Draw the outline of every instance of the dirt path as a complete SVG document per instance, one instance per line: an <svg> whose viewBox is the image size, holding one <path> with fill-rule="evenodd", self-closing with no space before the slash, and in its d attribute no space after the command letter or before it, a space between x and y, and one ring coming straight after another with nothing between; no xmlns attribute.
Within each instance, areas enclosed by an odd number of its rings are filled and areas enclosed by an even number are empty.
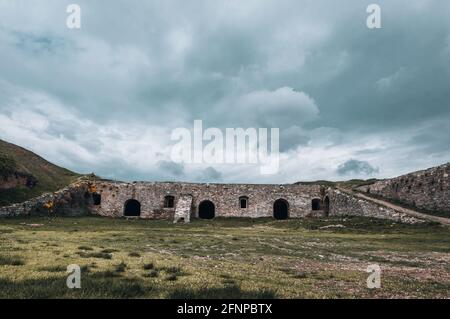
<svg viewBox="0 0 450 319"><path fill-rule="evenodd" d="M450 226L450 219L426 214L402 207L386 201L380 199L376 199L357 192L353 191L349 189L341 188L337 188L343 192L351 195L377 204L383 206L390 208L402 213L408 214L408 215L422 219L440 223L446 225Z"/></svg>

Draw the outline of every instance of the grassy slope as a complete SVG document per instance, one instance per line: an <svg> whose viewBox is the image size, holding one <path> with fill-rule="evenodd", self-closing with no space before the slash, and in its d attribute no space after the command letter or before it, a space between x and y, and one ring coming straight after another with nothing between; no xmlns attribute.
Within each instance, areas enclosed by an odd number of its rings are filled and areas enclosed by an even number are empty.
<svg viewBox="0 0 450 319"><path fill-rule="evenodd" d="M15 160L16 170L33 175L38 181L37 185L32 189L25 187L18 187L14 189L6 190L0 190L0 207L11 203L21 202L40 195L45 192L52 192L64 187L74 181L79 175L68 170L50 163L39 156L25 149L10 143L0 140L0 153Z"/></svg>
<svg viewBox="0 0 450 319"><path fill-rule="evenodd" d="M213 221L194 220L190 225L175 225L166 221L112 219L90 217L86 218L57 218L5 219L0 222L0 298L46 297L79 298L109 297L116 298L202 298L207 297L226 298L414 298L450 298L450 229L436 225L404 225L381 220L358 218L307 219L283 221L268 219L217 219ZM66 286L66 266L74 263L82 266L81 289L69 290ZM366 288L367 265L378 263L382 270L382 289L372 290ZM343 225L343 228L320 229L327 225Z"/></svg>

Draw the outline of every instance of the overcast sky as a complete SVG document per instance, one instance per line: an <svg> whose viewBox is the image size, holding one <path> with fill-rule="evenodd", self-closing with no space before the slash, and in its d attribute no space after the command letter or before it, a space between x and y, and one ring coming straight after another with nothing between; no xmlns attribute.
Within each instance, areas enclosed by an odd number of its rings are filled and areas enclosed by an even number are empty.
<svg viewBox="0 0 450 319"><path fill-rule="evenodd" d="M397 0L393 1L335 0L206 0L112 1L0 0L0 138L32 150L52 162L78 172L94 172L102 177L126 180L168 180L225 182L280 183L319 179L338 180L353 178L390 177L450 161L450 2L439 0ZM279 174L264 176L256 165L236 165L178 164L171 161L171 131L177 127L192 128L195 119L202 119L205 127L227 128L280 127L281 160ZM371 3L379 3L382 10L382 29L371 30L366 27L366 6ZM77 2L81 7L81 29L67 29L66 6Z"/></svg>

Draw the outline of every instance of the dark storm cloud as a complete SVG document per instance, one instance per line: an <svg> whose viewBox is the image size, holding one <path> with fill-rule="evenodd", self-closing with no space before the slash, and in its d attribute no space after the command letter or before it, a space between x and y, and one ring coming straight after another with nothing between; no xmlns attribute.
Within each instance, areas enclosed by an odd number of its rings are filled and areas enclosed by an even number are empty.
<svg viewBox="0 0 450 319"><path fill-rule="evenodd" d="M191 126L194 119L203 119L206 126L225 127L280 127L280 148L283 153L284 176L313 179L322 171L325 178L338 178L335 165L350 158L361 161L368 159L386 175L439 163L450 155L448 135L442 133L450 124L450 3L438 0L379 1L382 11L382 29L370 30L365 25L369 1L351 0L344 3L335 1L259 0L142 1L134 2L120 0L108 3L79 0L82 10L82 29L70 30L65 27L67 1L39 0L30 8L28 0L0 2L0 92L1 125L0 137L32 147L50 159L80 171L89 168L131 179L147 178L226 179L242 178L245 174L240 171L228 174L216 168L202 168L205 173L171 164L168 145L171 128ZM398 163L406 155L414 159L401 167ZM300 165L295 164L309 156L316 157ZM248 180L261 178L248 172Z"/></svg>
<svg viewBox="0 0 450 319"><path fill-rule="evenodd" d="M342 164L338 166L337 171L338 175L351 175L349 174L358 175L371 175L379 172L379 169L377 168L372 167L368 162L351 159Z"/></svg>
<svg viewBox="0 0 450 319"><path fill-rule="evenodd" d="M167 174L165 175L176 177L180 177L184 175L184 169L183 165L176 163L168 161L161 161L158 163L158 167L162 174Z"/></svg>
<svg viewBox="0 0 450 319"><path fill-rule="evenodd" d="M443 54L447 51L450 26L448 18L450 5L431 1L421 6L413 3L409 6L403 2L401 11L399 2L382 4L383 11L383 28L378 31L354 27L353 23L339 25L333 32L332 40L319 48L325 58L337 51L344 51L348 53L348 62L344 70L331 81L322 84L318 87L311 90L319 104L323 115L322 120L342 129L359 128L371 131L414 127L418 123L441 116L448 118L450 114L448 84L450 80L448 65L448 54Z"/></svg>
<svg viewBox="0 0 450 319"><path fill-rule="evenodd" d="M222 181L222 174L212 167L208 167L205 169L199 174L198 179L199 181L206 182L218 182Z"/></svg>

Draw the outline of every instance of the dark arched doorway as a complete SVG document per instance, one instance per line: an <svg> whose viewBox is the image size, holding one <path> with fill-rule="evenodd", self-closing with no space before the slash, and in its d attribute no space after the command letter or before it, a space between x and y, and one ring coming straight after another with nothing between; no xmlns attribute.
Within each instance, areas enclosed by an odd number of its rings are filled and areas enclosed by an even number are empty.
<svg viewBox="0 0 450 319"><path fill-rule="evenodd" d="M327 216L329 215L330 207L330 201L328 196L327 195L324 199L324 209L323 209L326 217Z"/></svg>
<svg viewBox="0 0 450 319"><path fill-rule="evenodd" d="M288 219L289 213L288 215L289 206L287 201L283 199L279 199L274 202L273 210L274 208L273 214L274 218L278 220L283 220Z"/></svg>
<svg viewBox="0 0 450 319"><path fill-rule="evenodd" d="M215 216L215 208L214 204L210 201L208 200L204 200L206 201L201 202L199 206L199 215L198 215L200 219L213 219Z"/></svg>
<svg viewBox="0 0 450 319"><path fill-rule="evenodd" d="M316 198L317 199L312 199L312 210L315 211L321 210L321 200Z"/></svg>
<svg viewBox="0 0 450 319"><path fill-rule="evenodd" d="M124 216L131 217L136 217L140 216L141 212L141 205L138 200L131 199L127 201L126 202L124 208Z"/></svg>
<svg viewBox="0 0 450 319"><path fill-rule="evenodd" d="M101 194L95 193L93 193L92 196L93 200L93 204L96 206L102 205L101 204Z"/></svg>

